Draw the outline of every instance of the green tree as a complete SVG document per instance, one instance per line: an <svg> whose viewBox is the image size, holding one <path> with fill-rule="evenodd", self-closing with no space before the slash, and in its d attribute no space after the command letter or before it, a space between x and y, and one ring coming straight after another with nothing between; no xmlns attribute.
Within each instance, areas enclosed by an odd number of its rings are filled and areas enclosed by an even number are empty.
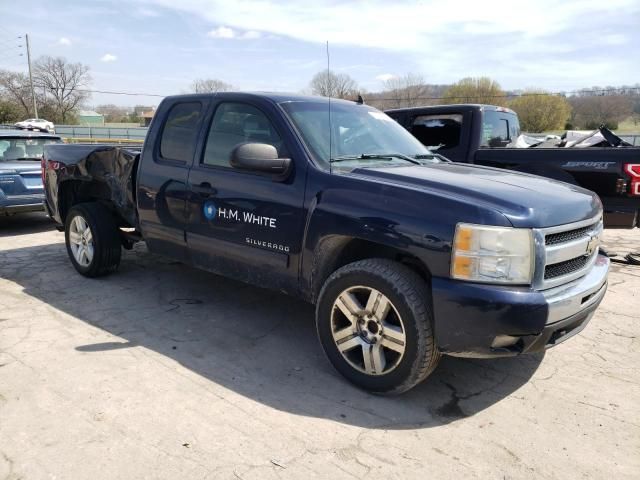
<svg viewBox="0 0 640 480"><path fill-rule="evenodd" d="M521 127L524 132L537 133L553 130L558 130L563 129L571 114L571 107L568 101L563 96L552 95L545 91L534 89L528 89L521 96L516 98L509 103L509 107L517 113L520 120Z"/></svg>
<svg viewBox="0 0 640 480"><path fill-rule="evenodd" d="M22 120L22 109L12 101L0 97L0 124L9 124L17 122Z"/></svg>
<svg viewBox="0 0 640 480"><path fill-rule="evenodd" d="M487 77L480 77L476 78L470 77L462 79L449 87L445 92L443 102L447 104L468 103L477 103L504 106L508 103L505 93L497 82Z"/></svg>

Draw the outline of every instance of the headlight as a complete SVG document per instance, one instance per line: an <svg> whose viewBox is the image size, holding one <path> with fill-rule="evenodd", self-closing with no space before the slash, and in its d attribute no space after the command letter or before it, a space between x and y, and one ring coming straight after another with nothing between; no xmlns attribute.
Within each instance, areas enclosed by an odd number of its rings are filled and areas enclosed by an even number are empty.
<svg viewBox="0 0 640 480"><path fill-rule="evenodd" d="M451 276L456 279L489 283L516 284L530 284L532 280L534 267L534 246L532 230L504 227L496 227L461 223L457 225L452 253Z"/></svg>

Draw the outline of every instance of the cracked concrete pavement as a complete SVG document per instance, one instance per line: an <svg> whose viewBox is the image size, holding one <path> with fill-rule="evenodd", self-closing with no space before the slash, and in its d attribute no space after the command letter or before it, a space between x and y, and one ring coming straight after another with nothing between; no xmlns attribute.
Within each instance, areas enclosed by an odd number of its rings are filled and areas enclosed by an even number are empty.
<svg viewBox="0 0 640 480"><path fill-rule="evenodd" d="M251 287L150 255L142 244L125 254L118 274L92 281L77 275L68 261L62 238L41 214L0 219L0 479L73 479L156 478L161 479L438 478L608 478L640 478L640 267L613 264L608 295L589 326L578 336L540 356L487 361L444 358L438 370L418 388L397 398L379 398L354 389L332 370L315 339L312 306L272 292ZM640 231L605 231L606 246L618 252L640 250Z"/></svg>

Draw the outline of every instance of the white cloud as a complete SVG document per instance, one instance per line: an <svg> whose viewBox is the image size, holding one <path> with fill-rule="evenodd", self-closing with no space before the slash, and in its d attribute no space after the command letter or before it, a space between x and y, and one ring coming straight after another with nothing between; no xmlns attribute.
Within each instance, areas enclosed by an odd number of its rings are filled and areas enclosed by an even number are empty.
<svg viewBox="0 0 640 480"><path fill-rule="evenodd" d="M599 0L568 0L560 3L555 0L528 0L520 2L517 9L511 8L504 1L495 1L493 7L476 0L457 0L453 9L451 2L428 0L421 2L390 2L386 0L370 0L365 6L360 2L332 2L319 0L311 3L304 2L264 0L188 0L144 0L166 8L186 12L222 25L208 33L213 38L241 38L234 29L242 31L260 31L310 42L362 46L398 51L430 51L442 53L437 45L440 35L455 32L470 35L490 35L509 34L528 39L560 33L576 23L578 18L587 14L594 17L611 10L632 11L637 8L637 0L610 0L604 4ZM401 25L402 35L392 34L388 25Z"/></svg>
<svg viewBox="0 0 640 480"><path fill-rule="evenodd" d="M386 74L381 74L375 77L378 80L382 82L385 82L395 78L397 78L397 76L389 73L384 73Z"/></svg>
<svg viewBox="0 0 640 480"><path fill-rule="evenodd" d="M248 30L241 34L235 30L229 27L225 26L220 26L216 28L211 30L206 35L211 38L228 39L234 39L249 40L261 38L261 33L255 30Z"/></svg>
<svg viewBox="0 0 640 480"><path fill-rule="evenodd" d="M612 34L604 36L603 40L605 44L612 45L623 45L628 42L628 41L627 37L623 34Z"/></svg>
<svg viewBox="0 0 640 480"><path fill-rule="evenodd" d="M236 32L232 29L228 27L224 26L219 27L214 29L208 32L207 35L208 37L215 38L230 39L235 38Z"/></svg>
<svg viewBox="0 0 640 480"><path fill-rule="evenodd" d="M58 41L59 46L60 45L69 46L73 43L72 42L69 38L65 37L61 37Z"/></svg>
<svg viewBox="0 0 640 480"><path fill-rule="evenodd" d="M160 13L156 10L151 9L142 7L137 10L137 14L140 16L149 17L159 17Z"/></svg>
<svg viewBox="0 0 640 480"><path fill-rule="evenodd" d="M428 83L449 83L468 76L492 76L508 89L532 85L555 90L579 88L585 85L635 83L640 69L620 47L637 43L638 33L636 18L640 15L640 2L636 0L564 0L520 0L516 9L508 0L453 0L449 2L434 0L391 2L387 0L342 0L317 0L310 2L285 0L132 0L138 6L164 9L206 22L213 28L208 36L238 40L258 34L264 39L276 37L295 52L305 47L306 55L323 57L325 41L347 62L375 61L379 69L363 72L360 68L352 70L354 76L362 85L369 80L378 89L383 78L373 78L379 73L410 71L423 74ZM601 45L618 47L605 54ZM341 61L334 61L332 67L338 71ZM311 43L312 50L295 42ZM397 25L401 35L388 25Z"/></svg>
<svg viewBox="0 0 640 480"><path fill-rule="evenodd" d="M118 57L117 56L110 53L107 53L101 57L100 60L100 61L105 62L114 62L116 61Z"/></svg>
<svg viewBox="0 0 640 480"><path fill-rule="evenodd" d="M246 40L252 39L256 39L261 38L261 33L257 31L253 30L249 30L244 33L241 37L243 39L248 39Z"/></svg>

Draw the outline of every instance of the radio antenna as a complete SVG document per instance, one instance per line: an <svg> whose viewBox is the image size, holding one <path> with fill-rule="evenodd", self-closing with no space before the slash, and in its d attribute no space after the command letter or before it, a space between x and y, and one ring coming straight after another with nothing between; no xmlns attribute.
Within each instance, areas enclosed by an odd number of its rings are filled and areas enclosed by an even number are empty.
<svg viewBox="0 0 640 480"><path fill-rule="evenodd" d="M332 156L332 136L333 130L332 126L331 105L332 85L331 79L330 62L329 42L327 39L326 44L327 70L327 83L328 103L329 137L329 165L330 175L332 172L332 164L331 160Z"/></svg>

